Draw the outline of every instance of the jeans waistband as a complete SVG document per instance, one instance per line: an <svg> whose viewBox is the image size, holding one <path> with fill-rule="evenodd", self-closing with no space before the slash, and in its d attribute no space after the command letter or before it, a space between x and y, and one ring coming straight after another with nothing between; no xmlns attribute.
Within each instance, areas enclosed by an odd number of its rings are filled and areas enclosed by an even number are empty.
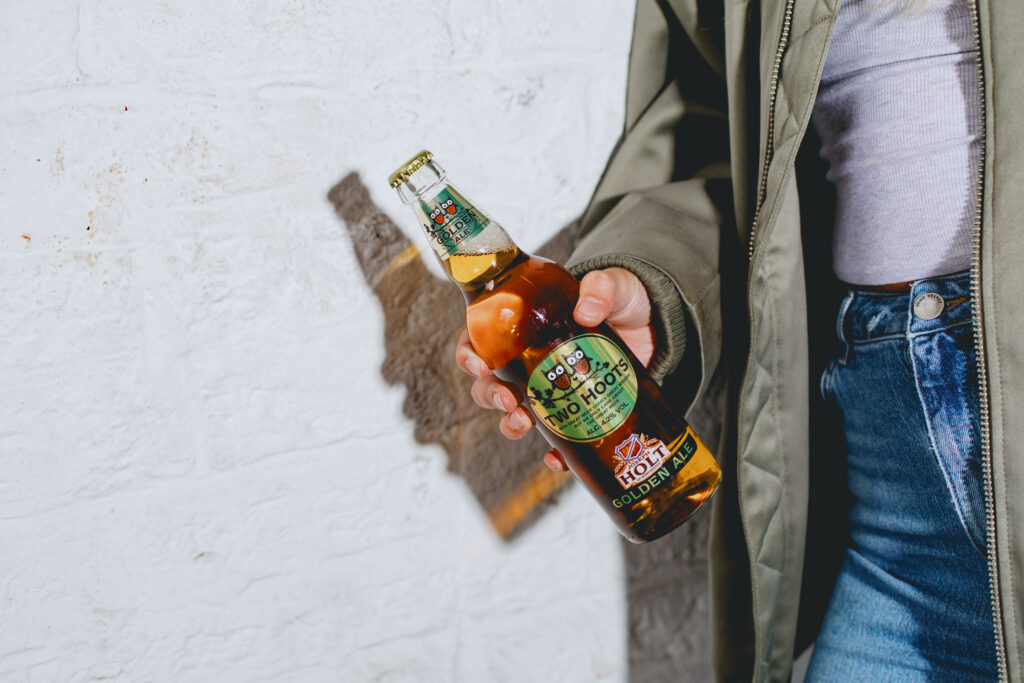
<svg viewBox="0 0 1024 683"><path fill-rule="evenodd" d="M971 321L973 303L970 294L970 271L916 280L908 293L875 292L851 289L843 302L839 318L839 335L844 341L851 342L897 337L908 337Z"/></svg>

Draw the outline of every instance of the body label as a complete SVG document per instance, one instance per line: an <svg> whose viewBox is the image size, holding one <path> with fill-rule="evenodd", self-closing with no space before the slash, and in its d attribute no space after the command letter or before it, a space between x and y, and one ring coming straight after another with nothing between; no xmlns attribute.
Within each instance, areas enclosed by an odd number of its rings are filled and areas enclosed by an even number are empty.
<svg viewBox="0 0 1024 683"><path fill-rule="evenodd" d="M632 434L616 450L616 478L626 490L623 494L612 499L612 506L616 509L630 506L644 499L664 482L670 480L687 465L698 449L698 444L689 426L685 438L673 455L660 440L640 435ZM625 446L636 453L632 461L623 459L619 449L628 444L635 436L641 443ZM633 450L640 444L647 444L637 452Z"/></svg>
<svg viewBox="0 0 1024 683"><path fill-rule="evenodd" d="M666 459L672 454L661 440L641 434L632 433L614 449L615 457L615 476L620 485L627 490L641 483L655 473Z"/></svg>
<svg viewBox="0 0 1024 683"><path fill-rule="evenodd" d="M638 382L630 360L618 345L609 338L596 334L586 334L574 338L556 347L531 373L528 383L528 399L535 414L550 431L572 442L588 442L600 439L617 429L631 414L637 401Z"/></svg>
<svg viewBox="0 0 1024 683"><path fill-rule="evenodd" d="M442 261L460 249L462 243L478 234L489 224L489 220L468 203L453 187L447 186L431 200L420 207L420 217L427 231L432 245Z"/></svg>

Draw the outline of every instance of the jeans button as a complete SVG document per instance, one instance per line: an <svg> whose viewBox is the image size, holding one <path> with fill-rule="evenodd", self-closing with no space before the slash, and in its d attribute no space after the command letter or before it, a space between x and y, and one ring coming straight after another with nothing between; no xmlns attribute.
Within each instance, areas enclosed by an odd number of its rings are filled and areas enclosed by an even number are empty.
<svg viewBox="0 0 1024 683"><path fill-rule="evenodd" d="M913 304L914 315L923 320L932 320L938 317L944 309L944 299L937 293L930 292L922 294L916 298Z"/></svg>

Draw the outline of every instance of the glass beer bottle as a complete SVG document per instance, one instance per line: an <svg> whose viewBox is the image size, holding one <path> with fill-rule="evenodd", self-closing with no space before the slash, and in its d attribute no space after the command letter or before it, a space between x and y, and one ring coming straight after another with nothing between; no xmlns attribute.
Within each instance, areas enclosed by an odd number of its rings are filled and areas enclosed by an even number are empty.
<svg viewBox="0 0 1024 683"><path fill-rule="evenodd" d="M576 279L557 263L522 252L501 226L474 206L447 181L445 171L423 150L390 176L389 183L416 213L441 264L451 280L461 288L467 302L466 327L475 350L499 378L518 389L518 399L530 407L535 423L548 442L561 453L569 469L596 499L626 538L635 542L654 540L684 522L714 493L722 474L717 462L685 420L670 408L646 370L609 326L583 327L572 319L580 288Z"/></svg>

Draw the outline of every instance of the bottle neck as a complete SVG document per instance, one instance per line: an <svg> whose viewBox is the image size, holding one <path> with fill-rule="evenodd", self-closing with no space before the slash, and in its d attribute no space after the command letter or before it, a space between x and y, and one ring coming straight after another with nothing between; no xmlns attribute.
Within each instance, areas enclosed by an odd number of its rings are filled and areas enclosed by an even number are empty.
<svg viewBox="0 0 1024 683"><path fill-rule="evenodd" d="M476 291L484 288L518 260L522 253L503 228L473 205L447 181L443 168L431 159L396 188L402 200L411 207L424 228L434 252L449 278L466 291Z"/></svg>

